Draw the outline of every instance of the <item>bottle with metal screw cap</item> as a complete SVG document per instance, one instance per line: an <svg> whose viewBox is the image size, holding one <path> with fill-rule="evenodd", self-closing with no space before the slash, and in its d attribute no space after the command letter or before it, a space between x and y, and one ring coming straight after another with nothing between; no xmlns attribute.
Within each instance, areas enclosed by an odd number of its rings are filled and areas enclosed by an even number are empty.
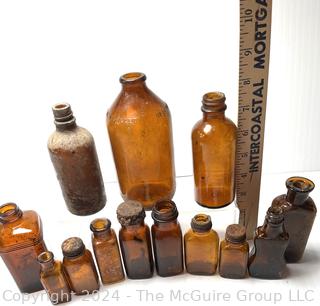
<svg viewBox="0 0 320 306"><path fill-rule="evenodd" d="M216 231L215 232L212 228L211 216L204 214L196 214L192 219L191 223L191 227L188 231L184 236L185 263L187 272L191 274L202 275L211 275L215 273L217 268L218 263L219 243L219 237Z"/></svg>
<svg viewBox="0 0 320 306"><path fill-rule="evenodd" d="M104 185L94 141L92 136L89 131L81 127L77 126L76 121L69 104L65 103L61 103L53 106L53 112L55 120L56 130L49 138L48 143L48 148L52 162L56 172L68 210L75 215L88 215L93 214L99 211L105 206L106 200Z"/></svg>

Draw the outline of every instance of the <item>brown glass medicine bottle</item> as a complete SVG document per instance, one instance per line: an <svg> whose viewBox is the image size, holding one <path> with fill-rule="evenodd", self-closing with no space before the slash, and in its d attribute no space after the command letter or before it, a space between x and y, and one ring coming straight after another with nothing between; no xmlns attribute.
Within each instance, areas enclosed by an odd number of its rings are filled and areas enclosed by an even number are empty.
<svg viewBox="0 0 320 306"><path fill-rule="evenodd" d="M171 118L170 112L168 106L149 89L145 83L146 77L143 73L127 73L120 77L120 81L122 85L122 90L108 111L107 116L107 126L115 163L122 196L124 200L133 200L141 202L145 209L151 209L155 202L162 199L171 199L175 192L175 173Z"/></svg>
<svg viewBox="0 0 320 306"><path fill-rule="evenodd" d="M41 269L40 276L41 282L47 293L51 302L55 305L58 304L71 301L72 298L70 289L65 275L64 268L61 262L54 259L54 256L52 252L47 251L42 253L38 257L38 261L40 264L40 271Z"/></svg>
<svg viewBox="0 0 320 306"><path fill-rule="evenodd" d="M236 134L237 130L236 125L229 119L225 117L225 111L226 107L224 94L220 92L209 92L203 96L202 105L203 118L194 125L192 132L193 166L194 172L195 194L195 200L201 205L210 208L217 208L225 206L229 204L234 200L235 190L235 185L234 181L235 175Z"/></svg>
<svg viewBox="0 0 320 306"><path fill-rule="evenodd" d="M124 279L124 273L122 265L121 257L117 237L115 231L111 227L111 220L104 218L99 218L92 221L90 225L90 228L92 232L92 244L96 260L100 274L101 279L103 284L109 284L121 281Z"/></svg>
<svg viewBox="0 0 320 306"><path fill-rule="evenodd" d="M287 193L279 196L274 199L271 206L282 207L284 214L284 222L285 228L289 235L289 244L285 254L286 261L291 263L298 262L303 256L312 227L316 216L317 210L316 206L313 200L309 195L309 194L315 187L314 183L309 179L302 177L291 177L286 180Z"/></svg>
<svg viewBox="0 0 320 306"><path fill-rule="evenodd" d="M170 200L164 200L156 203L152 210L152 216L154 223L151 228L156 270L159 276L166 277L176 275L182 273L184 269L183 256L183 247L181 227L177 219L178 215L178 211L175 203Z"/></svg>
<svg viewBox="0 0 320 306"><path fill-rule="evenodd" d="M211 275L215 273L217 268L218 263L219 243L219 237L216 231L212 230L212 224L210 216L205 214L198 214L193 217L191 223L191 227L184 236L185 263L187 272L191 274L202 275Z"/></svg>
<svg viewBox="0 0 320 306"><path fill-rule="evenodd" d="M99 290L99 279L98 275L91 252L86 248L83 242L80 238L76 237L72 237L65 240L62 244L62 251L64 256L63 260L63 264L65 269L67 279L71 289L76 295L83 295L93 293Z"/></svg>
<svg viewBox="0 0 320 306"><path fill-rule="evenodd" d="M8 203L0 206L0 253L2 258L8 269L11 273L19 289L23 293L32 293L43 289L40 279L40 268L37 259L38 255L46 250L46 246L43 240L43 234L42 223L40 217L36 212L31 210L23 211L14 203Z"/></svg>
<svg viewBox="0 0 320 306"><path fill-rule="evenodd" d="M126 272L128 278L133 279L143 279L153 277L153 261L152 250L149 227L144 223L145 213L143 206L139 202L133 201L126 201L118 206L117 211L117 216L118 220L121 225L121 228L119 232L119 239L122 256Z"/></svg>
<svg viewBox="0 0 320 306"><path fill-rule="evenodd" d="M99 211L105 206L106 200L104 185L96 150L94 140L90 132L81 127L77 126L76 121L69 104L65 103L53 105L53 112L55 120L56 130L50 137L48 141L48 147L51 159L57 175L68 210L75 215L88 215L93 214Z"/></svg>
<svg viewBox="0 0 320 306"><path fill-rule="evenodd" d="M220 247L219 260L219 273L222 277L227 278L236 279L245 278L247 274L248 255L249 251L249 246L246 240L246 231L245 227L237 224L232 224L227 227L225 236L225 240L221 241Z"/></svg>

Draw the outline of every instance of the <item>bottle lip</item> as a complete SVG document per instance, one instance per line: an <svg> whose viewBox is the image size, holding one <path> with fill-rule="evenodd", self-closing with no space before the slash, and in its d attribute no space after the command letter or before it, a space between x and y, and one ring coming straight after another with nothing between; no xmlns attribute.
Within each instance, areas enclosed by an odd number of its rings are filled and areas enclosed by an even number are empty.
<svg viewBox="0 0 320 306"><path fill-rule="evenodd" d="M94 219L90 224L90 230L95 233L100 233L109 230L111 227L111 222L109 219L105 218L96 218L98 219Z"/></svg>
<svg viewBox="0 0 320 306"><path fill-rule="evenodd" d="M38 258L39 263L47 263L51 262L54 258L54 256L52 252L50 251L47 251L43 252L39 254L37 260Z"/></svg>
<svg viewBox="0 0 320 306"><path fill-rule="evenodd" d="M206 113L211 112L223 112L225 111L227 107L225 103L226 98L224 93L217 91L212 91L214 92L209 92L203 95L202 101L202 105L201 110Z"/></svg>
<svg viewBox="0 0 320 306"><path fill-rule="evenodd" d="M62 248L62 252L65 257L76 257L80 255L84 252L85 248L85 246L81 238L77 237L70 237L63 242L61 248Z"/></svg>
<svg viewBox="0 0 320 306"><path fill-rule="evenodd" d="M284 217L283 210L280 206L272 206L268 208L266 216L266 219L268 222L269 223L276 225L280 224L284 221Z"/></svg>
<svg viewBox="0 0 320 306"><path fill-rule="evenodd" d="M161 200L156 202L152 210L151 216L153 220L161 223L162 222L168 222L176 220L178 216L178 210L176 205L174 201L170 200Z"/></svg>
<svg viewBox="0 0 320 306"><path fill-rule="evenodd" d="M198 214L194 216L191 221L191 227L194 231L201 232L206 232L212 229L212 223L211 218L209 215L205 214Z"/></svg>
<svg viewBox="0 0 320 306"><path fill-rule="evenodd" d="M138 82L142 82L146 80L146 75L144 73L138 72L131 72L122 75L119 80L121 84L130 84Z"/></svg>
<svg viewBox="0 0 320 306"><path fill-rule="evenodd" d="M146 215L143 206L140 202L131 200L127 200L119 205L116 212L119 223L123 226L127 226L140 224L143 222Z"/></svg>
<svg viewBox="0 0 320 306"><path fill-rule="evenodd" d="M9 202L11 203L7 203L0 206L0 223L4 223L14 221L18 219L18 218L22 216L22 212L18 206L17 204L13 203Z"/></svg>
<svg viewBox="0 0 320 306"><path fill-rule="evenodd" d="M241 243L245 241L246 239L246 228L243 226L239 224L232 224L227 227L225 235L226 240L233 243Z"/></svg>
<svg viewBox="0 0 320 306"><path fill-rule="evenodd" d="M315 187L315 186L314 182L307 178L298 176L294 176L289 178L286 180L286 187L290 190L301 193L310 193Z"/></svg>

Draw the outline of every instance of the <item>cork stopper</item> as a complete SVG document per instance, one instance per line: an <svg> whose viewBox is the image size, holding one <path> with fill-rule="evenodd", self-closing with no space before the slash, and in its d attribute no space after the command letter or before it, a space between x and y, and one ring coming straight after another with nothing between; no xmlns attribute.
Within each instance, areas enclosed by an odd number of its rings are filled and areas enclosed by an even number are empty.
<svg viewBox="0 0 320 306"><path fill-rule="evenodd" d="M145 216L145 211L141 203L136 201L129 200L122 203L118 206L117 211L116 210L118 220L121 225L124 226L134 225L142 223L146 215Z"/></svg>
<svg viewBox="0 0 320 306"><path fill-rule="evenodd" d="M66 239L62 244L62 252L65 257L75 257L80 255L84 252L85 248L85 246L82 240L83 239L81 239L77 237L73 237Z"/></svg>
<svg viewBox="0 0 320 306"><path fill-rule="evenodd" d="M178 210L176 204L171 200L163 200L155 203L154 207L153 207L151 215L153 219L154 220L158 222L169 222L177 219L178 215Z"/></svg>
<svg viewBox="0 0 320 306"><path fill-rule="evenodd" d="M206 232L210 230L211 230L212 226L211 216L204 214L198 214L194 216L191 221L191 227L194 231L199 232Z"/></svg>
<svg viewBox="0 0 320 306"><path fill-rule="evenodd" d="M224 93L216 91L214 92L210 92L205 94L203 97L201 110L204 112L223 112L225 111L227 107L225 103L226 98L225 97Z"/></svg>
<svg viewBox="0 0 320 306"><path fill-rule="evenodd" d="M234 243L241 243L245 241L246 239L246 230L244 226L237 224L232 224L227 227L225 236L226 240L231 242Z"/></svg>

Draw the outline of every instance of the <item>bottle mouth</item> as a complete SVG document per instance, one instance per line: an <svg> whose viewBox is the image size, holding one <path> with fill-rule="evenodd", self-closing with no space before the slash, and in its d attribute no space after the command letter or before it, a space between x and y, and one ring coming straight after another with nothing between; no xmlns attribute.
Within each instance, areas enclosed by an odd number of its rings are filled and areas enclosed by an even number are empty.
<svg viewBox="0 0 320 306"><path fill-rule="evenodd" d="M93 232L101 232L109 230L111 226L111 221L109 219L105 218L98 218L94 220L93 220L90 225L90 230Z"/></svg>
<svg viewBox="0 0 320 306"><path fill-rule="evenodd" d="M209 92L204 95L202 101L202 105L203 103L201 110L204 112L221 112L225 111L227 107L225 103L226 98L225 97L224 93L217 91L213 91L215 92Z"/></svg>
<svg viewBox="0 0 320 306"><path fill-rule="evenodd" d="M15 203L7 203L0 206L0 222L14 221L14 220L22 215L22 211L19 208Z"/></svg>
<svg viewBox="0 0 320 306"><path fill-rule="evenodd" d="M151 217L152 215L153 220L157 221L158 222L167 222L175 220L178 216L178 212L176 204L171 200L163 200L156 202L152 210Z"/></svg>
<svg viewBox="0 0 320 306"><path fill-rule="evenodd" d="M54 256L52 252L48 251L44 252L42 252L38 257L38 261L41 263L47 263L53 260Z"/></svg>
<svg viewBox="0 0 320 306"><path fill-rule="evenodd" d="M204 232L209 231L212 227L212 223L211 218L209 215L203 214L196 214L192 219L191 224L191 228L196 231L200 232Z"/></svg>
<svg viewBox="0 0 320 306"><path fill-rule="evenodd" d="M314 189L315 185L311 180L304 177L300 177L296 176L295 177L291 177L287 179L286 183L286 187L291 190L296 192L303 193L309 193Z"/></svg>
<svg viewBox="0 0 320 306"><path fill-rule="evenodd" d="M129 84L138 82L142 81L141 82L146 80L146 75L144 73L136 72L130 72L125 74L120 77L120 83L123 84Z"/></svg>
<svg viewBox="0 0 320 306"><path fill-rule="evenodd" d="M282 223L284 219L283 210L280 206L272 206L268 209L267 213L266 218L268 221L269 222L276 225Z"/></svg>

